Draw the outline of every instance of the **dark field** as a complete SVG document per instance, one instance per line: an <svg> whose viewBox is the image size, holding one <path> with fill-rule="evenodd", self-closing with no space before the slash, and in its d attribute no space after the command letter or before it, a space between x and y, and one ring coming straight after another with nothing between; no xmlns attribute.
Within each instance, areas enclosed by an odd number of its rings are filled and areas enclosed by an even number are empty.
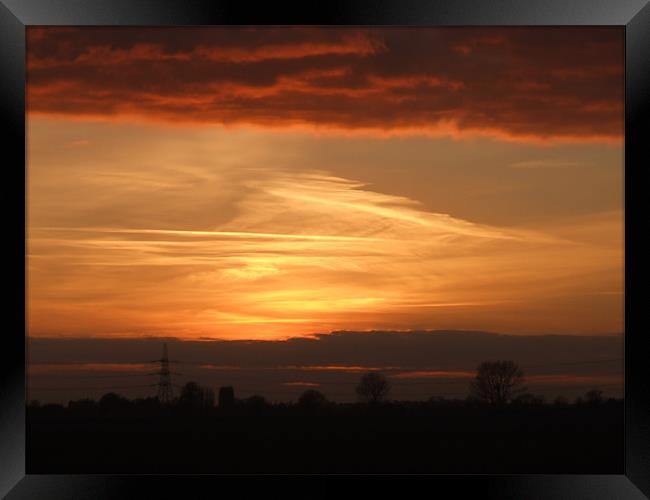
<svg viewBox="0 0 650 500"><path fill-rule="evenodd" d="M70 410L62 407L29 409L27 425L27 469L28 473L337 473L562 473L619 474L623 472L623 401L610 401L599 405L545 405L496 408L479 405L442 405L394 403L375 407L362 405L335 405L325 409L306 411L291 405L224 411L217 408L201 412L181 412L175 409L116 412L110 415Z"/></svg>

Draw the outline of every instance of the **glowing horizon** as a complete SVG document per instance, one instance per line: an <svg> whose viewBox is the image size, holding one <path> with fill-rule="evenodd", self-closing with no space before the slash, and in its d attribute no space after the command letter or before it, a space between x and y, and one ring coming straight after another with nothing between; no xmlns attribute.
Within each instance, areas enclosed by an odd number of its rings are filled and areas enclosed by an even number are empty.
<svg viewBox="0 0 650 500"><path fill-rule="evenodd" d="M28 330L30 336L96 337L167 336L180 338L281 339L339 330L473 329L525 335L534 333L607 334L623 332L623 235L622 86L622 60L617 59L620 34L609 30L580 31L582 45L560 56L538 46L536 36L523 30L437 32L439 65L420 65L416 59L392 72L390 64L409 39L406 31L268 30L269 43L253 29L225 39L219 31L179 32L178 47L171 47L154 29L147 44L127 30L30 28L28 41ZM499 108L488 103L504 80L503 74L483 74L482 85L473 85L471 67L478 71L487 52L497 59L501 68L522 76ZM584 57L587 46L605 46L606 64ZM553 45L559 46L571 39L570 30L554 30ZM522 60L535 53L540 68ZM105 76L124 70L124 81ZM153 82L147 69L162 79Z"/></svg>

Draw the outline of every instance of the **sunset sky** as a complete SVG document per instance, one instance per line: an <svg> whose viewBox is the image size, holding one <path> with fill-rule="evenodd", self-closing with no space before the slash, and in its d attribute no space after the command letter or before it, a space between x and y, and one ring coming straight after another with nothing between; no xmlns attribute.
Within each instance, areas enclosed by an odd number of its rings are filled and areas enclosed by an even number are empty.
<svg viewBox="0 0 650 500"><path fill-rule="evenodd" d="M466 329L515 334L613 335L623 333L623 161L624 31L617 28L461 28L446 29L228 28L27 28L28 333L33 337L174 337L183 339L274 340L332 331Z"/></svg>

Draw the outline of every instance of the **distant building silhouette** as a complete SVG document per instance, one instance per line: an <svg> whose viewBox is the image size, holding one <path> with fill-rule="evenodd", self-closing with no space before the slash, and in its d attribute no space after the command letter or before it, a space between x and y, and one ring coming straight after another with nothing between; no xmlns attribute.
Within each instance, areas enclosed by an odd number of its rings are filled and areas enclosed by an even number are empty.
<svg viewBox="0 0 650 500"><path fill-rule="evenodd" d="M218 400L218 404L219 408L230 408L234 406L235 402L234 388L231 386L224 386L219 389Z"/></svg>

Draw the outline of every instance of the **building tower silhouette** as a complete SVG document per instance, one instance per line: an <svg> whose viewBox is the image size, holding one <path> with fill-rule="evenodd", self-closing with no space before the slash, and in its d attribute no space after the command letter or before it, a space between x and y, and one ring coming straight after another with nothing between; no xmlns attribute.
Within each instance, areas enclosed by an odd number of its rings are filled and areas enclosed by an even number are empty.
<svg viewBox="0 0 650 500"><path fill-rule="evenodd" d="M163 354L161 359L155 360L152 362L160 364L160 370L154 374L159 375L159 382L156 384L158 388L158 399L161 404L170 404L173 400L173 386L171 378L172 373L169 368L169 364L170 362L168 358L167 344L163 343Z"/></svg>

